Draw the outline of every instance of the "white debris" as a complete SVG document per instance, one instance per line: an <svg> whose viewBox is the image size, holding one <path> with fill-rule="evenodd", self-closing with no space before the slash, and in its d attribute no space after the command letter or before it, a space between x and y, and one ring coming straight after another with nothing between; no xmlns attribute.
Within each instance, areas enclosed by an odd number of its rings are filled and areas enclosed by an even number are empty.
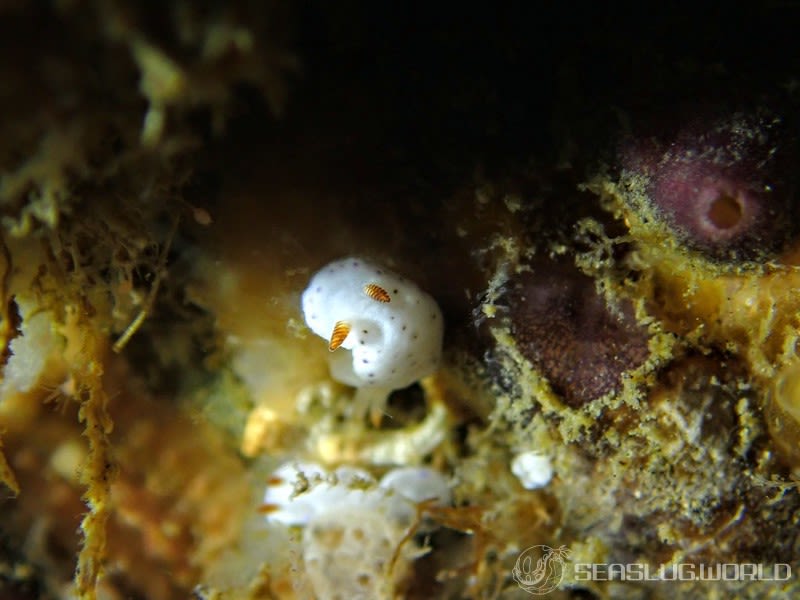
<svg viewBox="0 0 800 600"><path fill-rule="evenodd" d="M48 362L59 356L63 349L63 343L53 327L54 315L48 311L41 311L32 303L17 301L21 319L20 334L9 343L10 355L2 374L2 383L0 383L0 398L11 392L29 392L46 373Z"/></svg>
<svg viewBox="0 0 800 600"><path fill-rule="evenodd" d="M519 454L514 457L511 463L511 471L520 481L523 487L530 490L542 488L550 482L553 476L553 468L550 459L546 456L540 453L530 451Z"/></svg>

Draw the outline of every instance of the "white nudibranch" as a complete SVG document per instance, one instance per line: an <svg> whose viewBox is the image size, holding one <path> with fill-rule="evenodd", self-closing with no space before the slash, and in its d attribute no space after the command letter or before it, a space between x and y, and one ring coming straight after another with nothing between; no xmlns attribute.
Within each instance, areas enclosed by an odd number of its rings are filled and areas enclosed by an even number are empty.
<svg viewBox="0 0 800 600"><path fill-rule="evenodd" d="M421 506L449 506L452 501L450 485L444 475L428 467L403 467L390 471L378 482L367 471L343 465L331 473L315 463L291 463L282 465L270 478L262 508L270 527L300 529L299 548L304 570L316 598L323 600L347 598L398 598L396 591L410 570L411 563L427 551L423 541L413 539L413 534L432 531L438 524L424 519Z"/></svg>
<svg viewBox="0 0 800 600"><path fill-rule="evenodd" d="M337 381L359 388L360 403L381 404L391 391L406 387L435 371L441 358L443 331L442 314L435 300L412 282L385 268L361 258L349 257L328 264L314 275L302 296L302 307L306 323L313 332L329 341L331 375Z"/></svg>
<svg viewBox="0 0 800 600"><path fill-rule="evenodd" d="M343 465L331 473L318 464L307 462L296 462L283 464L271 475L264 497L263 511L267 520L289 526L306 526L314 522L317 516L336 510L345 505L359 506L362 510L375 509L407 527L416 513L415 505L425 502L432 502L440 506L449 504L452 499L449 482L442 474L428 467L401 467L390 470L380 481L376 481L366 470Z"/></svg>

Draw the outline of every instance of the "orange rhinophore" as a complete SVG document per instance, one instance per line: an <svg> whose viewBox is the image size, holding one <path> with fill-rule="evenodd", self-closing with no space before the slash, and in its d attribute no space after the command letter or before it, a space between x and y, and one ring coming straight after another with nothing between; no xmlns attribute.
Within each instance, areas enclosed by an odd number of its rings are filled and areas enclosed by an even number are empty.
<svg viewBox="0 0 800 600"><path fill-rule="evenodd" d="M364 293L371 298L378 301L383 303L387 303L391 301L391 298L389 294L385 289L378 285L373 283L371 283L364 286Z"/></svg>
<svg viewBox="0 0 800 600"><path fill-rule="evenodd" d="M329 343L329 351L334 351L341 346L349 333L351 328L350 324L344 321L337 321L332 332Z"/></svg>
<svg viewBox="0 0 800 600"><path fill-rule="evenodd" d="M270 514L276 512L280 509L280 505L268 503L260 505L257 510L260 514Z"/></svg>

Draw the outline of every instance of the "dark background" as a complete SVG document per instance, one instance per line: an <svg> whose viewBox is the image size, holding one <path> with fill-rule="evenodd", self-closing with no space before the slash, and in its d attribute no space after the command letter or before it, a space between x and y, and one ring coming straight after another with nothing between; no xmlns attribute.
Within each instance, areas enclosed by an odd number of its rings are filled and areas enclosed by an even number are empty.
<svg viewBox="0 0 800 600"><path fill-rule="evenodd" d="M796 112L799 81L797 40L800 6L795 2L737 3L569 3L303 2L298 6L295 44L303 66L295 79L286 115L276 132L272 123L268 129L278 137L298 128L313 128L321 121L340 124L342 144L371 148L399 161L412 161L443 176L460 165L480 163L488 169L528 156L590 168L594 161L607 156L617 136L631 128L672 128L697 115L720 114L765 105L788 117ZM251 132L254 124L243 114L238 127Z"/></svg>

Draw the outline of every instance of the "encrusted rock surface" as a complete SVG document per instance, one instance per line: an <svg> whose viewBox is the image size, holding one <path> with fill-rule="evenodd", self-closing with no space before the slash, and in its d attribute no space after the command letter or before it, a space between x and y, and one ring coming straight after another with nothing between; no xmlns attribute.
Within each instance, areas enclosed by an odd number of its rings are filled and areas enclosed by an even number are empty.
<svg viewBox="0 0 800 600"><path fill-rule="evenodd" d="M793 62L798 16L782 5L731 15L697 6L691 10L458 6L235 2L58 2L50 5L21 1L0 6L0 110L0 293L3 378L0 397L0 598L336 598L362 589L386 598L524 598L547 583L554 598L787 597L800 592L800 413L798 189L798 67ZM330 378L326 345L304 325L300 297L315 271L342 256L362 256L412 280L436 300L446 323L440 370L393 394L372 418L352 409L356 391ZM349 490L378 501L360 523L358 507L328 508L318 531L269 520L277 508L263 500L266 487L293 485L299 499L316 485L337 485L305 474L292 482L273 480L277 467L294 461L368 472ZM673 565L788 564L792 577L778 581L587 581L577 565L644 564L654 572ZM454 497L451 504L423 500L387 534L374 484L395 467L422 467L439 472ZM546 457L546 474L527 489L511 470L514 456ZM517 563L527 548L551 548L537 579ZM361 538L374 550L367 561L355 551ZM348 562L358 563L358 579L348 580ZM336 578L316 567L337 564Z"/></svg>

